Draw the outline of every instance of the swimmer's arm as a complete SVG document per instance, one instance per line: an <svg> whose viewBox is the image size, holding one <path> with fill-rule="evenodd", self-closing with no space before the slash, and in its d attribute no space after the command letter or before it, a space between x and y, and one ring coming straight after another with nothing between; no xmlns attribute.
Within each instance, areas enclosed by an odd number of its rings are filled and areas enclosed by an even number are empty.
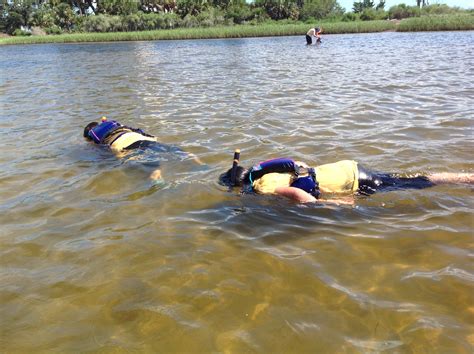
<svg viewBox="0 0 474 354"><path fill-rule="evenodd" d="M309 203L314 202L327 203L339 205L354 205L355 201L353 196L342 197L335 199L317 199L310 194L298 188L292 187L279 187L274 190L276 194L293 200L300 203Z"/></svg>
<svg viewBox="0 0 474 354"><path fill-rule="evenodd" d="M315 197L299 188L293 187L277 187L274 192L278 195L283 196L298 202L302 203L315 202L317 201Z"/></svg>

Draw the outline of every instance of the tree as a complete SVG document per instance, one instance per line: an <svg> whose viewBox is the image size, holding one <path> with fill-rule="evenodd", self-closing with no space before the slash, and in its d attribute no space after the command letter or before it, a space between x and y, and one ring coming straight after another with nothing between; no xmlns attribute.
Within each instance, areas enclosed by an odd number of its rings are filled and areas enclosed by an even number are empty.
<svg viewBox="0 0 474 354"><path fill-rule="evenodd" d="M177 11L179 15L183 18L187 15L189 14L190 15L195 16L201 12L205 11L209 5L207 0L177 0Z"/></svg>
<svg viewBox="0 0 474 354"><path fill-rule="evenodd" d="M140 10L146 13L158 13L162 12L166 13L175 12L177 9L177 1L175 0L140 0L140 2L139 6Z"/></svg>
<svg viewBox="0 0 474 354"><path fill-rule="evenodd" d="M309 0L305 1L300 13L300 19L305 20L310 18L321 19L333 15L337 16L341 15L345 12L338 3L337 0Z"/></svg>
<svg viewBox="0 0 474 354"><path fill-rule="evenodd" d="M255 6L264 8L267 13L271 19L275 20L286 19L290 18L293 19L297 19L299 16L299 8L297 4L297 0L256 0Z"/></svg>
<svg viewBox="0 0 474 354"><path fill-rule="evenodd" d="M353 5L353 12L356 13L361 13L365 11L363 10L369 9L373 9L375 5L373 1L371 0L364 0L360 2L354 2ZM385 0L379 0L379 4L375 7L375 10L383 10L385 5Z"/></svg>
<svg viewBox="0 0 474 354"><path fill-rule="evenodd" d="M429 5L429 4L428 0L417 0L417 6L420 7L424 7Z"/></svg>
<svg viewBox="0 0 474 354"><path fill-rule="evenodd" d="M93 11L95 15L97 8L97 1L89 0L69 0L68 2L71 6L72 8L77 10L77 12L81 15L85 15L88 11L89 9Z"/></svg>
<svg viewBox="0 0 474 354"><path fill-rule="evenodd" d="M29 24L31 15L33 11L33 0L14 0L9 6L7 9L8 15L9 18L12 14L12 13L16 13L20 15L21 17L21 21L23 26L28 26Z"/></svg>
<svg viewBox="0 0 474 354"><path fill-rule="evenodd" d="M98 4L98 12L101 13L111 15L128 15L134 13L138 11L138 3L134 0L101 0Z"/></svg>

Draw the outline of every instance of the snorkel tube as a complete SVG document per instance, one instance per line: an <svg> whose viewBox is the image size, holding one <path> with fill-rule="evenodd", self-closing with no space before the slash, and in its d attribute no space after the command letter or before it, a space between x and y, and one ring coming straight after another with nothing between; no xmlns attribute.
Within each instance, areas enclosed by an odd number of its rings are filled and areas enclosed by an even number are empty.
<svg viewBox="0 0 474 354"><path fill-rule="evenodd" d="M233 163L231 173L231 182L232 186L236 186L237 170L239 164L240 154L240 149L236 149L234 153Z"/></svg>

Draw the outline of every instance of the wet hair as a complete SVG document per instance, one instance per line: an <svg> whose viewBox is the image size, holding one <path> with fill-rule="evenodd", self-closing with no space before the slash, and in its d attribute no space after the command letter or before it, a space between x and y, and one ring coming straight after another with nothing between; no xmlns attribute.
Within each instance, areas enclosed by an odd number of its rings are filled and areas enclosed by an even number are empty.
<svg viewBox="0 0 474 354"><path fill-rule="evenodd" d="M227 171L219 176L219 184L231 187L236 186L242 186L245 184L250 182L249 179L249 175L248 170L240 166L237 166L236 175L236 179L235 183L232 183L231 178L232 168L231 168Z"/></svg>
<svg viewBox="0 0 474 354"><path fill-rule="evenodd" d="M93 139L89 136L89 131L93 128L99 124L96 122L90 122L84 129L84 131L83 136L88 139L91 140Z"/></svg>

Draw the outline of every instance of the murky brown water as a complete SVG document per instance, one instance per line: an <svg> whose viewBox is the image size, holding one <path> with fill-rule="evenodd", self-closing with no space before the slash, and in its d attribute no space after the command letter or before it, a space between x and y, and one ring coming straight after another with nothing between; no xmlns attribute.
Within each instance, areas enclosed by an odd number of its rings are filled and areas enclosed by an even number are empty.
<svg viewBox="0 0 474 354"><path fill-rule="evenodd" d="M462 171L473 172L474 32L454 32L440 33L384 34L326 36L321 47L305 47L303 36L259 39L13 46L0 48L1 89L0 212L0 352L135 352L309 353L322 352L471 353L474 343L473 189L466 186L440 186L425 190L385 193L358 199L355 206L303 206L281 199L231 193L216 183L218 175L231 165L233 148L241 147L244 166L272 157L289 156L315 164L353 158L376 170L408 172ZM160 160L166 184L152 187L147 178L151 168L143 162L117 158L108 151L87 144L82 137L83 126L103 115L140 128L197 155L207 164L203 167L165 155Z"/></svg>

